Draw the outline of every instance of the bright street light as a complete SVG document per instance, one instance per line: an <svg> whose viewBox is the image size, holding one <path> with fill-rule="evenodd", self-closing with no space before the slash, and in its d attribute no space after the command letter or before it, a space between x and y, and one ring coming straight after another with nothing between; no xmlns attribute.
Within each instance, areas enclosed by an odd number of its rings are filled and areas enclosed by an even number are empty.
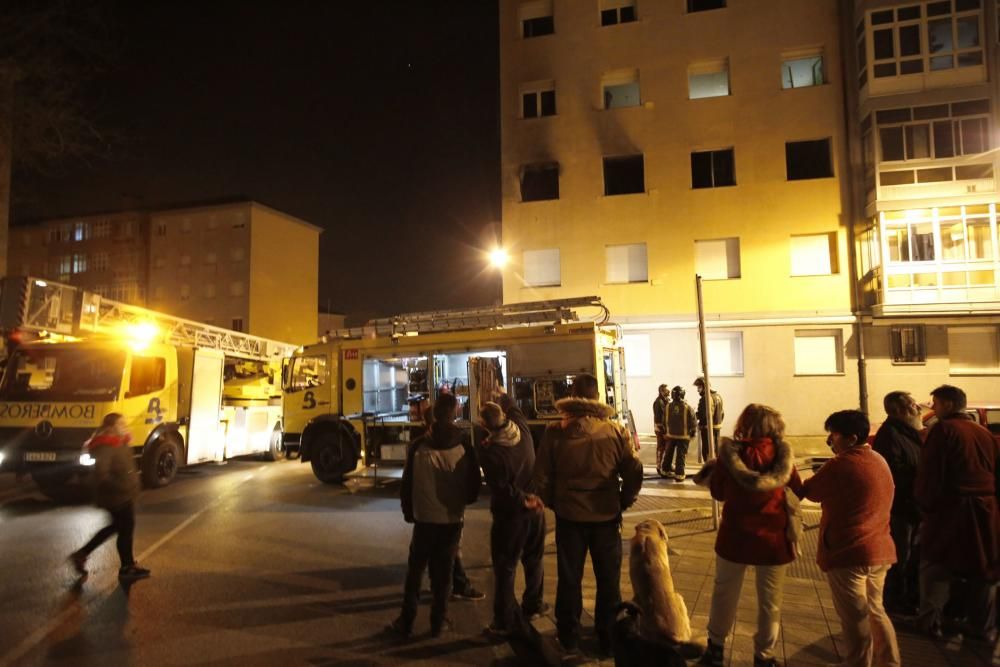
<svg viewBox="0 0 1000 667"><path fill-rule="evenodd" d="M495 268L503 268L509 260L509 254L502 248L498 247L489 252L489 260L491 265Z"/></svg>

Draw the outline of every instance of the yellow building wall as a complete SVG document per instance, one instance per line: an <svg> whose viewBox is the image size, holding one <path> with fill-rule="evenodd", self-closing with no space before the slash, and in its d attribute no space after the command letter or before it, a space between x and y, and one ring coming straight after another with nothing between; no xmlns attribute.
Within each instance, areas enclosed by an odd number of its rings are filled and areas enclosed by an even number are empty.
<svg viewBox="0 0 1000 667"><path fill-rule="evenodd" d="M259 336L299 344L315 342L317 338L318 316L318 270L319 228L313 226L254 202L251 210L250 251L249 332Z"/></svg>

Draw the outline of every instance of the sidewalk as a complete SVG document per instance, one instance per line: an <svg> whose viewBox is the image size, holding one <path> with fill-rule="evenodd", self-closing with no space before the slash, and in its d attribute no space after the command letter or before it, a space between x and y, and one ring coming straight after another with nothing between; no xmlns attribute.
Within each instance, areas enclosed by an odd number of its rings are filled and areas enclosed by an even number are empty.
<svg viewBox="0 0 1000 667"><path fill-rule="evenodd" d="M685 599L695 635L705 636L714 576L714 532L711 515L711 501L707 492L688 481L681 483L660 479L648 464L644 488L637 503L624 516L623 537L625 541L621 585L623 599L632 599L628 570L628 543L638 522L651 518L661 521L669 532L671 553L670 560L675 586ZM782 663L791 666L820 666L841 661L841 640L839 624L826 580L815 563L820 512L818 505L807 503L803 507L806 527L802 555L789 566L784 590L783 621L776 656ZM908 667L974 667L1000 665L1000 650L982 645L934 642L896 625L903 666ZM735 630L724 649L728 666L752 665L752 636L756 627L756 599L753 572L748 570L741 596ZM596 639L587 635L593 625L595 585L592 569L588 563L584 578L584 633L583 652L596 654ZM542 636L543 649L549 663L556 664L564 657L555 637L554 615L535 621L535 628ZM557 576L554 532L549 532L545 553L545 600L554 606ZM609 660L574 663L612 665L615 661ZM549 514L549 529L554 530L554 518Z"/></svg>

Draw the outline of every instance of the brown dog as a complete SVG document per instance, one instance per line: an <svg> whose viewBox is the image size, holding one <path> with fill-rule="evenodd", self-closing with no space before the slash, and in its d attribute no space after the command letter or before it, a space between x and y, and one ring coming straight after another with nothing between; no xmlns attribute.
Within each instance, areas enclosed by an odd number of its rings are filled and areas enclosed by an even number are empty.
<svg viewBox="0 0 1000 667"><path fill-rule="evenodd" d="M679 644L691 641L691 627L687 609L682 596L675 591L669 564L667 532L661 523L655 520L645 520L637 525L631 541L630 564L630 575L635 603L641 611L639 618L639 633L644 639L662 643Z"/></svg>

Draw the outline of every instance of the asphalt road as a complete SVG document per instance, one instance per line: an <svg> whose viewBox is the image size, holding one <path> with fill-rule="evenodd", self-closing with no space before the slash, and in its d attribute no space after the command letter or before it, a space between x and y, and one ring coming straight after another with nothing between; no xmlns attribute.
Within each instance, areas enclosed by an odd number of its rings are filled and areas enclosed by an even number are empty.
<svg viewBox="0 0 1000 667"><path fill-rule="evenodd" d="M231 461L225 465L200 466L185 470L170 487L142 493L138 508L135 554L154 575L125 588L117 580L118 561L112 538L90 558L91 577L80 584L66 558L105 522L105 512L88 506L60 506L44 499L29 481L16 482L11 474L0 475L0 665L305 665L326 667L409 664L532 665L537 659L528 647L488 641L481 632L491 619L490 601L450 603L455 630L435 640L429 637L428 605L422 605L412 641L400 641L383 631L399 610L410 531L400 515L397 485L375 486L369 478L334 487L317 482L306 463L288 462ZM491 590L488 547L489 516L485 487L482 500L468 511L463 556L474 583L483 590Z"/></svg>

